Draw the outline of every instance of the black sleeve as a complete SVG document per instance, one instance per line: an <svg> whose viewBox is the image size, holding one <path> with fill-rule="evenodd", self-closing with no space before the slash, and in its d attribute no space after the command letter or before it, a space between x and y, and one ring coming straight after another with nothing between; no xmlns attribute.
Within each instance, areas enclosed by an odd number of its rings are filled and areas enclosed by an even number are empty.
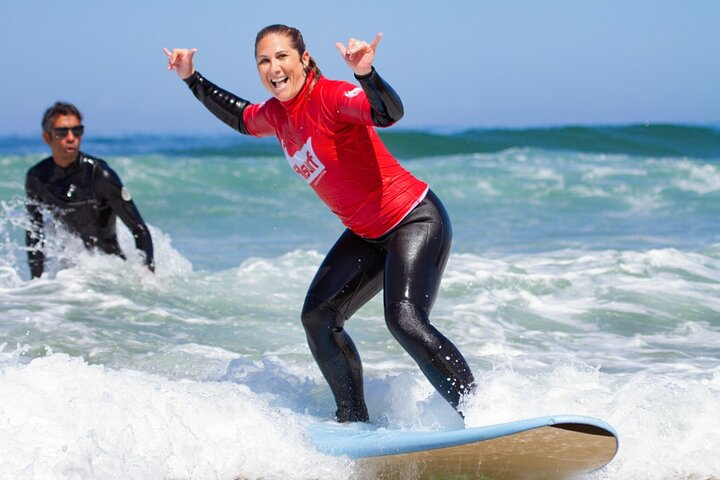
<svg viewBox="0 0 720 480"><path fill-rule="evenodd" d="M373 122L377 127L385 127L393 124L400 120L404 115L404 111L401 99L388 83L381 78L373 66L369 74L361 76L355 75L367 97L371 106Z"/></svg>
<svg viewBox="0 0 720 480"><path fill-rule="evenodd" d="M40 207L40 197L38 189L39 181L36 177L28 173L25 186L26 190L26 199L25 203L28 214L28 224L25 237L26 241L28 262L31 278L37 278L42 275L44 268L44 263L45 257L42 249L44 241L43 226L43 217Z"/></svg>
<svg viewBox="0 0 720 480"><path fill-rule="evenodd" d="M243 112L250 102L239 97L221 88L204 78L199 72L195 71L191 76L184 80L197 99L212 113L219 119L235 130L243 134L249 135L243 120Z"/></svg>
<svg viewBox="0 0 720 480"><path fill-rule="evenodd" d="M134 238L136 248L144 253L146 264L151 271L155 271L153 244L150 232L126 189L123 186L117 174L107 165L99 165L95 174L94 188L97 195L107 201L113 210L131 232Z"/></svg>

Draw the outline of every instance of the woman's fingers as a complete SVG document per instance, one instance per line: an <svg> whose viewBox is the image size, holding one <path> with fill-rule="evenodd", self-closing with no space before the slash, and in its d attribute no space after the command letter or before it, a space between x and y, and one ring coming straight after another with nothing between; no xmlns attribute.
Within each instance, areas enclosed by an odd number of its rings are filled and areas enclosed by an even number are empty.
<svg viewBox="0 0 720 480"><path fill-rule="evenodd" d="M168 69L172 70L182 65L192 65L194 55L197 49L174 49L171 51L166 48L162 48L164 52L168 58Z"/></svg>
<svg viewBox="0 0 720 480"><path fill-rule="evenodd" d="M382 37L382 33L378 33L372 43L368 44L366 41L353 38L349 38L347 47L344 47L342 43L338 42L336 46L345 57L351 59L358 54L374 53L378 44Z"/></svg>
<svg viewBox="0 0 720 480"><path fill-rule="evenodd" d="M344 58L347 52L347 47L341 42L336 42L335 46Z"/></svg>
<svg viewBox="0 0 720 480"><path fill-rule="evenodd" d="M373 50L376 50L378 44L382 37L382 33L380 31L376 36L376 38L375 38L370 46Z"/></svg>

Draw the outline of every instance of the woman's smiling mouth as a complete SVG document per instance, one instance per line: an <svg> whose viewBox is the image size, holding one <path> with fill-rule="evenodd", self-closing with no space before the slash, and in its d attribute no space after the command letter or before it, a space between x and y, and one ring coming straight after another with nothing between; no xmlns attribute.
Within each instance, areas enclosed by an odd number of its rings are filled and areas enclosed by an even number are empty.
<svg viewBox="0 0 720 480"><path fill-rule="evenodd" d="M274 86L272 87L278 88L284 85L288 82L288 78L289 77L285 76L284 77L273 80L274 79L270 79L270 83Z"/></svg>

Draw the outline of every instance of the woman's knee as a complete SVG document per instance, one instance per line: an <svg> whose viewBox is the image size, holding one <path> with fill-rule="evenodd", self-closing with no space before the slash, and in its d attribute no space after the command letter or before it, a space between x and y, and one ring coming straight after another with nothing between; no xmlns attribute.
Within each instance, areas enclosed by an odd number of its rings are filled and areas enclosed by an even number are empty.
<svg viewBox="0 0 720 480"><path fill-rule="evenodd" d="M328 303L313 296L307 296L301 314L301 321L307 335L316 335L331 330L335 332L341 330L344 323L342 318Z"/></svg>
<svg viewBox="0 0 720 480"><path fill-rule="evenodd" d="M385 311L385 320L388 328L396 340L407 350L414 350L419 346L424 346L434 343L435 339L434 333L435 329L430 324L427 313L423 308L411 302L405 301L401 301L386 306Z"/></svg>

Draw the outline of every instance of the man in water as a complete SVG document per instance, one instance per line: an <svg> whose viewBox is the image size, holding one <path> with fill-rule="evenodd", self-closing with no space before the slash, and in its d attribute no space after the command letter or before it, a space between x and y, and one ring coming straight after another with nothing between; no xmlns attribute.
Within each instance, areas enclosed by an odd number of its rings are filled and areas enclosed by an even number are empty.
<svg viewBox="0 0 720 480"><path fill-rule="evenodd" d="M53 217L70 231L80 237L88 249L98 248L104 252L125 258L116 236L116 217L118 216L133 234L136 247L144 253L145 265L154 272L153 245L150 233L128 192L117 175L104 161L81 152L80 147L84 129L81 112L70 103L57 102L45 112L42 122L43 138L53 154L29 169L26 178L27 208L30 218L30 226L26 232L26 244L28 248L28 262L32 278L40 277L43 273L45 257L43 251L44 235L43 209L49 210Z"/></svg>

